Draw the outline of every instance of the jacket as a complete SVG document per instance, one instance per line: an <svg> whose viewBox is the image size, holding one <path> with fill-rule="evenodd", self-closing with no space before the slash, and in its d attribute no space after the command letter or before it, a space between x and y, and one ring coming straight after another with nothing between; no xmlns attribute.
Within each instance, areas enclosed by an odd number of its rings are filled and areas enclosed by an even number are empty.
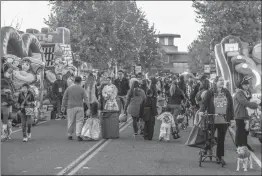
<svg viewBox="0 0 262 176"><path fill-rule="evenodd" d="M215 114L214 96L215 91L213 90L215 89L211 89L207 91L203 100L203 102L201 106L199 111L202 112L208 111L206 112L209 114ZM230 93L227 89L223 88L222 89L222 94L223 92L227 99L226 116L225 120L228 122L230 122L231 119L232 121L234 116L233 105L233 101L232 97Z"/></svg>
<svg viewBox="0 0 262 176"><path fill-rule="evenodd" d="M117 79L114 81L114 85L117 87L118 91L118 96L126 96L129 89L129 81L125 78L121 79L123 80Z"/></svg>
<svg viewBox="0 0 262 176"><path fill-rule="evenodd" d="M18 103L20 106L22 112L25 113L25 109L26 107L31 108L35 107L34 106L34 104L33 104L35 100L34 97L33 93L30 91L28 91L28 93L26 97L23 92L20 93L18 97ZM27 101L25 101L25 100L27 96L28 98L27 97Z"/></svg>
<svg viewBox="0 0 262 176"><path fill-rule="evenodd" d="M53 85L53 90L52 90L55 96L62 98L64 93L68 86L67 87L67 82L63 80L56 80Z"/></svg>
<svg viewBox="0 0 262 176"><path fill-rule="evenodd" d="M11 97L11 93L5 93L1 92L1 103L5 102L8 104L4 107L8 107L14 104L15 102L12 96ZM4 106L3 104L2 106Z"/></svg>
<svg viewBox="0 0 262 176"><path fill-rule="evenodd" d="M185 95L183 91L177 86L176 85L176 89L174 94L168 98L168 104L176 105L180 105L182 100L186 99L185 98Z"/></svg>
<svg viewBox="0 0 262 176"><path fill-rule="evenodd" d="M141 105L144 100L146 97L146 96L143 90L139 88L138 89L138 95L133 95L132 97L131 92L131 90L129 90L127 95L127 99L124 110L129 112L127 113L134 117L140 117L140 111Z"/></svg>
<svg viewBox="0 0 262 176"><path fill-rule="evenodd" d="M193 106L196 105L198 107L199 107L196 103L196 99L195 101L196 96L199 91L200 84L199 83L197 84L193 87L193 89L190 94L190 101Z"/></svg>
<svg viewBox="0 0 262 176"><path fill-rule="evenodd" d="M246 108L248 107L249 108L254 109L258 108L258 105L256 103L252 102L249 101L244 92L245 91L238 89L233 98L234 103L234 107L235 119L248 119L248 112Z"/></svg>
<svg viewBox="0 0 262 176"><path fill-rule="evenodd" d="M152 97L146 97L146 99L144 99L141 105L140 112L140 117L145 121L151 120L155 120L155 118L154 118L157 114L157 108L156 103L157 105L156 99Z"/></svg>

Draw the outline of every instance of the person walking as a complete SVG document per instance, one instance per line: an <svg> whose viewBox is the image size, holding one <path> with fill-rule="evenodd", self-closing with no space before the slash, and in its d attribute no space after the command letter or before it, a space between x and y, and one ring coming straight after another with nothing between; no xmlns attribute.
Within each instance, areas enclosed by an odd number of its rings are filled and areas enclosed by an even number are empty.
<svg viewBox="0 0 262 176"><path fill-rule="evenodd" d="M203 79L205 80L202 80L200 84L200 89L199 87L200 91L197 94L195 100L199 107L203 106L203 102L206 94L209 89L210 85L209 87L209 81L207 79ZM200 110L198 110L195 115L193 119L193 124L196 125L198 124L200 119L199 118L199 114L198 116L199 111Z"/></svg>
<svg viewBox="0 0 262 176"><path fill-rule="evenodd" d="M178 87L182 90L185 95L186 96L187 96L186 91L186 84L184 78L184 77L182 74L179 78Z"/></svg>
<svg viewBox="0 0 262 176"><path fill-rule="evenodd" d="M121 102L122 106L121 110L123 108L124 110L124 106L126 101L126 97L127 93L130 88L129 86L129 82L127 78L125 78L124 72L121 70L119 70L118 73L118 77L114 82L114 84L117 88L118 92L118 96Z"/></svg>
<svg viewBox="0 0 262 176"><path fill-rule="evenodd" d="M62 79L62 75L63 74L59 73L58 72L57 79L54 83L52 89L53 93L55 97L56 105L57 114L56 118L57 120L63 118L63 114L61 112L61 105L63 96L65 91L68 86L67 87L67 83L66 81Z"/></svg>
<svg viewBox="0 0 262 176"><path fill-rule="evenodd" d="M143 119L145 124L144 125L144 130L143 128L144 135L144 139L147 140L152 140L154 131L155 121L155 116L157 115L157 111L156 102L155 98L152 98L153 94L153 91L150 89L148 89L146 98L142 103L142 105L140 111L140 115L142 119Z"/></svg>
<svg viewBox="0 0 262 176"><path fill-rule="evenodd" d="M65 112L65 108L67 105L67 119L68 123L67 125L68 135L68 139L71 140L73 139L74 127L76 130L76 134L78 141L82 141L83 140L80 135L81 135L82 125L83 127L84 115L84 111L83 102L85 102L88 107L89 110L90 108L90 103L89 103L87 95L84 88L83 89L81 85L82 79L78 75L75 79L74 84L66 89L62 100L62 112ZM76 127L72 126L74 125L74 121L76 121Z"/></svg>
<svg viewBox="0 0 262 176"><path fill-rule="evenodd" d="M12 104L13 106L15 102L14 100L10 89L6 87L1 87L1 112L2 130L1 132L3 136L1 136L1 140L8 140L12 139L10 137L12 130L12 125L10 117L10 114L12 110Z"/></svg>
<svg viewBox="0 0 262 176"><path fill-rule="evenodd" d="M102 106L103 104L103 108L104 110L115 111L120 111L119 106L116 99L117 97L117 93L118 91L115 85L113 84L112 83L112 79L113 78L109 77L107 79L107 85L105 85L102 91L102 95L104 100Z"/></svg>
<svg viewBox="0 0 262 176"><path fill-rule="evenodd" d="M30 140L31 138L31 133L32 119L31 115L28 115L26 111L26 108L31 108L32 110L35 106L34 103L35 99L33 93L28 89L30 88L29 84L26 84L26 83L22 85L21 89L21 93L19 93L18 98L18 102L20 109L20 110L17 115L20 117L22 125L23 141L23 142L27 142L29 138Z"/></svg>
<svg viewBox="0 0 262 176"><path fill-rule="evenodd" d="M249 146L247 142L248 142L247 138L249 133L248 129L245 128L245 121L248 121L249 119L247 108L253 109L257 109L259 107L257 103L248 101L251 99L251 95L249 91L249 83L248 78L244 77L239 83L238 88L240 89L238 89L233 97L234 107L235 119L236 127L236 131L235 142L237 147L240 146L246 146L251 151L253 151L253 149Z"/></svg>
<svg viewBox="0 0 262 176"><path fill-rule="evenodd" d="M128 92L127 96L127 100L125 105L124 112L126 115L129 114L132 116L133 122L134 136L138 135L138 124L140 115L140 111L141 105L143 101L146 97L146 96L143 90L139 88L139 82L136 80L135 79L132 83L131 88Z"/></svg>
<svg viewBox="0 0 262 176"><path fill-rule="evenodd" d="M223 159L225 151L224 148L225 138L228 126L228 124L232 124L233 122L234 113L233 104L233 100L231 95L229 91L225 88L224 87L224 81L223 77L219 76L217 76L214 80L214 87L207 91L203 100L203 104L201 106L199 112L199 116L202 117L206 110L208 114L219 114L212 117L214 117L214 133L217 129L217 145L216 156L220 159L216 162L226 164L225 160Z"/></svg>

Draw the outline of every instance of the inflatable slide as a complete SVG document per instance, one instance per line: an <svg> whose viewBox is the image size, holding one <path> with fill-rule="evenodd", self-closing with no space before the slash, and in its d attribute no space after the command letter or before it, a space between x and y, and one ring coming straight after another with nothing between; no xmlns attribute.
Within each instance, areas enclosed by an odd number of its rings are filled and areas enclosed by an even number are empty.
<svg viewBox="0 0 262 176"><path fill-rule="evenodd" d="M217 69L219 74L224 78L227 83L227 87L233 95L237 87L237 83L245 76L248 76L252 78L251 81L252 85L251 90L253 94L261 94L261 43L254 46L252 50L248 49L250 48L248 44L242 41L237 37L231 35L224 38L219 44L215 45L215 53Z"/></svg>

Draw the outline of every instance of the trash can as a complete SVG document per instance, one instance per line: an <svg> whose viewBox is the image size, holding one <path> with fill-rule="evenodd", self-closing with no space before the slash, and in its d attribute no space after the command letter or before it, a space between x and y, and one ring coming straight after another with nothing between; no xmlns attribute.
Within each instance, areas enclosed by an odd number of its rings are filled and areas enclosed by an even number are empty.
<svg viewBox="0 0 262 176"><path fill-rule="evenodd" d="M107 139L112 139L119 138L119 111L107 111L105 110L101 112L101 130L102 138Z"/></svg>

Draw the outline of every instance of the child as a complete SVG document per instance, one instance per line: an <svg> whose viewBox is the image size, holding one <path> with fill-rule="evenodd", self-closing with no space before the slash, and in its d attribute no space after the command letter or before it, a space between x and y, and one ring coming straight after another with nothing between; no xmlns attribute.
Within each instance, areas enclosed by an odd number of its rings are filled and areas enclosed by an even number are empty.
<svg viewBox="0 0 262 176"><path fill-rule="evenodd" d="M90 118L87 119L84 126L83 126L81 134L82 136L87 138L89 140L98 140L100 136L100 123L98 109L99 109L98 104L99 103L95 102L90 105L91 114Z"/></svg>
<svg viewBox="0 0 262 176"><path fill-rule="evenodd" d="M1 141L4 140L9 140L11 139L10 136L12 132L12 125L10 117L11 107L14 103L13 99L11 95L11 90L9 89L2 88L1 91L1 116L2 124L1 137Z"/></svg>
<svg viewBox="0 0 262 176"><path fill-rule="evenodd" d="M152 140L154 131L155 120L155 116L157 115L156 109L157 109L156 105L156 101L155 98L151 97L153 96L153 91L150 89L147 90L147 95L146 99L142 102L141 109L140 107L141 112L140 112L142 117L141 117L144 121L144 131L143 129L144 135L144 139L147 140Z"/></svg>
<svg viewBox="0 0 262 176"><path fill-rule="evenodd" d="M178 132L176 130L176 125L174 121L173 115L171 113L172 109L168 108L167 107L167 112L162 113L157 119L162 121L162 123L160 127L160 131L159 140L161 141L163 140L167 142L170 141L170 134L172 133L174 139L176 139L180 137L178 134Z"/></svg>

